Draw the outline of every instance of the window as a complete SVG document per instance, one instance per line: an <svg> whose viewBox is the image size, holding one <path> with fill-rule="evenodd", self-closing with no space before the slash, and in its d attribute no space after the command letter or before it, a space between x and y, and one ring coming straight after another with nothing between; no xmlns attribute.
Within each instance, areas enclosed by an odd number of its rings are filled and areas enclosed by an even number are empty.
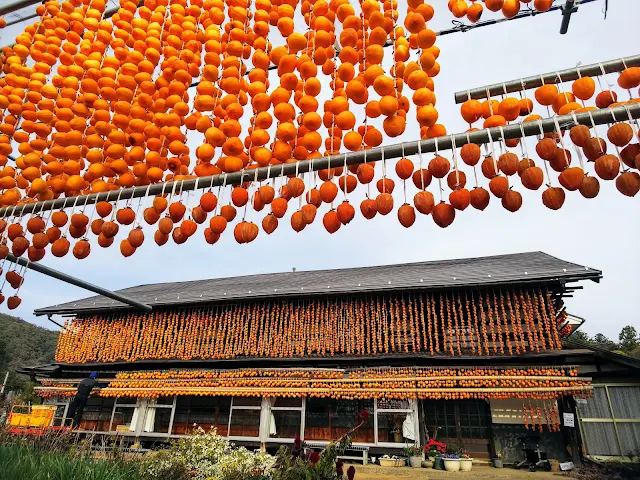
<svg viewBox="0 0 640 480"><path fill-rule="evenodd" d="M354 432L352 436L352 441L360 443L374 443L374 405L373 400L336 400L316 398L306 399L304 440L315 440L330 441L338 438L351 429L356 423L356 415L363 410L369 411L369 417L367 423Z"/></svg>
<svg viewBox="0 0 640 480"><path fill-rule="evenodd" d="M149 400L145 412L145 421L143 425L143 432L162 433L169 434L171 429L174 410L174 397L160 397L155 400Z"/></svg>
<svg viewBox="0 0 640 480"><path fill-rule="evenodd" d="M297 411L287 411L272 409L272 414L270 430L270 436L273 438L285 438L290 439L300 435L301 421L301 409Z"/></svg>
<svg viewBox="0 0 640 480"><path fill-rule="evenodd" d="M223 397L179 396L176 399L176 405L172 430L171 434L180 435L187 434L193 430L195 424L208 432L214 427L220 436L228 436L228 430L229 420L231 405L231 397Z"/></svg>
<svg viewBox="0 0 640 480"><path fill-rule="evenodd" d="M114 398L96 397L90 397L87 402L82 414L81 421L79 425L79 429L95 431L109 431L109 426L114 405Z"/></svg>
<svg viewBox="0 0 640 480"><path fill-rule="evenodd" d="M464 443L463 440L489 440L489 424L491 416L487 402L480 400L423 400L425 420L428 433L432 438L437 434L438 439L444 441L448 440L459 443ZM494 423L522 423L521 410L519 419L511 418L511 406L499 404L503 401L492 402L490 411L495 412ZM513 410L520 407L521 403L514 402Z"/></svg>
<svg viewBox="0 0 640 480"><path fill-rule="evenodd" d="M269 420L269 434L270 438L280 438L293 439L297 436L302 437L303 432L301 431L302 423L302 417L304 402L302 398L281 398L278 397L269 399L271 407L270 406L271 414Z"/></svg>
<svg viewBox="0 0 640 480"><path fill-rule="evenodd" d="M381 399L383 400L377 400L376 406L377 428L377 443L390 443L405 444L414 443L418 437L416 416L410 400Z"/></svg>
<svg viewBox="0 0 640 480"><path fill-rule="evenodd" d="M62 426L67 410L68 403L55 403L56 407L56 412L55 410L54 416L52 420L52 426Z"/></svg>
<svg viewBox="0 0 640 480"><path fill-rule="evenodd" d="M138 415L138 407L137 398L116 398L111 424L109 430L112 431L126 432L128 431L133 432L136 430L136 426Z"/></svg>
<svg viewBox="0 0 640 480"><path fill-rule="evenodd" d="M247 438L256 439L260 437L260 426L262 397L233 397L231 403L231 409L228 436L233 437Z"/></svg>
<svg viewBox="0 0 640 480"><path fill-rule="evenodd" d="M331 419L332 415L331 406L331 401L319 398L310 398L306 399L304 440L315 440L328 441L332 440L331 431Z"/></svg>

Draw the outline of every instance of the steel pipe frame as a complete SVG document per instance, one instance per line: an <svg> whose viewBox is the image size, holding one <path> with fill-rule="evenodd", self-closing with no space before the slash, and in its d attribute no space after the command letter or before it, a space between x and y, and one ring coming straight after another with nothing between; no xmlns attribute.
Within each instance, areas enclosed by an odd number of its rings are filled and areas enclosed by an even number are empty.
<svg viewBox="0 0 640 480"><path fill-rule="evenodd" d="M31 262L22 257L16 257L9 253L5 260L20 265L48 276L93 292L126 304L146 312L152 312L152 307L126 296L103 288L43 265L39 263Z"/></svg>
<svg viewBox="0 0 640 480"><path fill-rule="evenodd" d="M581 76L597 76L606 73L612 73L621 71L628 67L635 67L640 66L640 55L635 55L629 57L593 64L581 66L575 68L533 76L475 88L469 90L456 92L454 96L456 104L462 103L470 99L485 99L497 95L522 91L539 87L546 84L555 84L564 82L577 80Z"/></svg>
<svg viewBox="0 0 640 480"><path fill-rule="evenodd" d="M572 14L577 12L579 4L580 3L576 4L576 0L567 0L562 10L562 21L561 25L560 34L565 34L568 30L570 19Z"/></svg>
<svg viewBox="0 0 640 480"><path fill-rule="evenodd" d="M5 15L30 6L38 4L42 4L42 0L19 0L10 4L0 7L0 16Z"/></svg>
<svg viewBox="0 0 640 480"><path fill-rule="evenodd" d="M529 8L521 11L512 18L502 18L480 21L474 24L466 24L460 21L454 20L453 22L456 27L438 32L438 35L445 35L458 32L464 32L479 28L496 24L524 18L530 18L535 16L560 10L562 11L563 17L560 33L565 34L568 28L569 18L571 14L577 11L578 6L594 2L598 0L581 0L578 4L571 8L568 16L565 16L566 6L559 5L555 5L545 11L541 12ZM575 0L566 0L569 2L573 2ZM565 18L567 18L566 23L566 27L565 24Z"/></svg>
<svg viewBox="0 0 640 480"><path fill-rule="evenodd" d="M40 16L34 12L33 14L14 20L7 22L6 28L13 25L24 22L31 19ZM111 17L121 8L117 6L105 9L104 20ZM143 6L143 0L140 0L139 6ZM35 3L41 3L41 1ZM13 44L7 46L13 46Z"/></svg>
<svg viewBox="0 0 640 480"><path fill-rule="evenodd" d="M0 208L0 218L65 208L75 206L82 207L102 201L114 201L208 188L216 186L235 185L252 181L260 181L287 175L292 175L347 165L352 165L419 154L451 149L469 143L483 144L493 141L526 137L554 131L557 123L561 129L565 130L577 124L592 126L640 118L640 103L626 105L570 115L565 115L548 118L542 120L485 129L417 141L406 142L309 160L282 164L241 171L135 187L32 203L9 207Z"/></svg>

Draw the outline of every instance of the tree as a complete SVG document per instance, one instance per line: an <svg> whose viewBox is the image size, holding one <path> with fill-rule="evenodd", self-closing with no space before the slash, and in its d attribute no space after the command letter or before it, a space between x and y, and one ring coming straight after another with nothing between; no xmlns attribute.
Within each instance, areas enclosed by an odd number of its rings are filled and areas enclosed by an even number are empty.
<svg viewBox="0 0 640 480"><path fill-rule="evenodd" d="M638 347L640 343L636 329L632 326L624 326L619 335L620 344L620 348L624 351L628 353L633 351Z"/></svg>
<svg viewBox="0 0 640 480"><path fill-rule="evenodd" d="M586 345L592 345L593 343L592 339L583 331L579 330L574 332L573 332L570 338L575 341Z"/></svg>
<svg viewBox="0 0 640 480"><path fill-rule="evenodd" d="M7 343L6 339L2 338L0 338L0 369L8 362Z"/></svg>
<svg viewBox="0 0 640 480"><path fill-rule="evenodd" d="M599 333L593 337L593 341L596 346L610 350L618 349L618 345L603 334Z"/></svg>

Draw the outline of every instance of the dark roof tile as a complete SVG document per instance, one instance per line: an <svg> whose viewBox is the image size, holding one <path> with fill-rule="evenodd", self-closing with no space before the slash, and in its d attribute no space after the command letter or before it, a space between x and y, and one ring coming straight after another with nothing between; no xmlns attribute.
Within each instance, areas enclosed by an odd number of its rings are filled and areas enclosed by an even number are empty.
<svg viewBox="0 0 640 480"><path fill-rule="evenodd" d="M343 269L302 271L232 277L180 282L143 285L124 289L117 292L146 304L160 306L257 298L307 295L385 291L403 289L431 289L559 280L600 279L601 271L558 259L542 252L532 252L496 256ZM34 314L72 314L86 312L130 308L126 305L102 296L94 296L88 298L36 310Z"/></svg>

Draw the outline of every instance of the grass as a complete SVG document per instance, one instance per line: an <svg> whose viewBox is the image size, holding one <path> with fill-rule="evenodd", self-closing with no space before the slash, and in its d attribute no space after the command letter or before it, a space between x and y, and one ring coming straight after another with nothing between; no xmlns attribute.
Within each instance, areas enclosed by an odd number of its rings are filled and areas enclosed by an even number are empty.
<svg viewBox="0 0 640 480"><path fill-rule="evenodd" d="M100 460L94 461L84 456L74 456L67 453L42 451L29 446L19 445L6 445L0 445L0 480L139 480L137 464L130 462L125 462L117 460Z"/></svg>

